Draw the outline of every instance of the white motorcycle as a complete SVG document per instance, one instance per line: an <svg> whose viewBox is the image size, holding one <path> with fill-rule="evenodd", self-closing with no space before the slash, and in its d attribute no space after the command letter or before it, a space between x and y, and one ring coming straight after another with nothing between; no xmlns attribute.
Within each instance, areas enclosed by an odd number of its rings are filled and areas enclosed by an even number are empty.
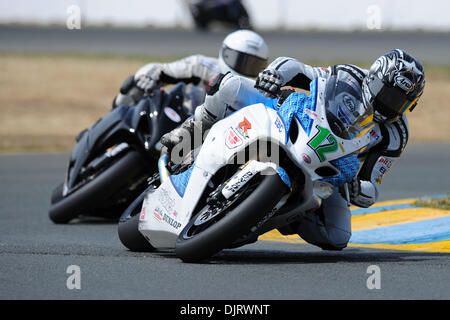
<svg viewBox="0 0 450 320"><path fill-rule="evenodd" d="M123 244L131 250L175 250L176 256L187 262L197 262L212 256L225 248L233 248L256 241L259 235L276 228L280 230L304 214L315 214L314 210L320 207L322 199L327 199L337 187L347 191L346 185L359 171L358 153L370 142L369 130L373 126L372 111L365 109L361 101L361 92L350 92L344 81L332 77L328 79L318 78L312 82L310 95L293 92L276 106L270 107L260 104L248 106L214 124L193 161L178 165L175 173L167 174L167 156L162 156L160 169L162 180L159 187L151 185L122 216L119 225L119 236Z"/></svg>

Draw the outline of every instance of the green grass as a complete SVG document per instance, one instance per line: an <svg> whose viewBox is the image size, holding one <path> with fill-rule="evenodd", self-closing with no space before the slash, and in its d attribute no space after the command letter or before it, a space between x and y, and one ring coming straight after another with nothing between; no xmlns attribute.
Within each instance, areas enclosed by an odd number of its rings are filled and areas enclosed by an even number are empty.
<svg viewBox="0 0 450 320"><path fill-rule="evenodd" d="M448 193L447 196L439 198L423 198L419 199L412 204L422 207L432 208L446 210L450 210L450 193Z"/></svg>

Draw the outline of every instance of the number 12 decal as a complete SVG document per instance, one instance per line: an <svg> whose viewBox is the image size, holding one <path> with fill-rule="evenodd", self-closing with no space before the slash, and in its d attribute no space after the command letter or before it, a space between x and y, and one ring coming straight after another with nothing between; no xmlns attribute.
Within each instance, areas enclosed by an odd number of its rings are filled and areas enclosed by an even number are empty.
<svg viewBox="0 0 450 320"><path fill-rule="evenodd" d="M338 144L336 138L331 134L330 130L322 127L316 124L318 131L315 135L307 144L308 146L312 148L318 157L321 163L326 160L325 153L335 152L338 148ZM324 144L324 140L325 141L329 142Z"/></svg>

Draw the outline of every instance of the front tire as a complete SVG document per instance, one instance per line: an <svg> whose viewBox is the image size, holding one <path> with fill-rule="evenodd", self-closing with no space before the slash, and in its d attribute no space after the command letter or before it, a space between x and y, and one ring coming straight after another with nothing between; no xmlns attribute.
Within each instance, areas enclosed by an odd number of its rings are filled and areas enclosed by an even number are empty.
<svg viewBox="0 0 450 320"><path fill-rule="evenodd" d="M272 208L278 203L288 190L287 186L283 183L278 174L272 174L273 175L258 176L249 181L239 192L238 199L225 208L221 218L202 229L198 229L198 220L204 212L204 208L194 215L188 224L182 231L177 239L175 251L176 255L185 262L199 262L210 257L225 248L229 247L235 240L249 232L252 227L257 225Z"/></svg>
<svg viewBox="0 0 450 320"><path fill-rule="evenodd" d="M136 151L130 151L107 168L97 176L78 189L64 197L62 195L62 184L58 185L52 193L50 210L49 211L49 216L52 221L57 224L67 223L81 214L86 210L93 208L98 204L107 199L115 192L122 189L129 179L140 175L143 168L145 167L143 157Z"/></svg>

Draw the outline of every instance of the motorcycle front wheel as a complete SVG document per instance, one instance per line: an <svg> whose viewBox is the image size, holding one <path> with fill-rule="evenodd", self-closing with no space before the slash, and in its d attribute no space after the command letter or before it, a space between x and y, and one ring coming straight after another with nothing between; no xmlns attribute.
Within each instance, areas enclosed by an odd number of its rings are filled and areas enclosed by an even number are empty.
<svg viewBox="0 0 450 320"><path fill-rule="evenodd" d="M230 199L222 199L219 203L211 204L207 204L196 213L180 234L177 240L175 250L176 256L185 262L199 262L212 256L225 248L229 247L235 240L251 231L252 227L256 226L265 216L281 199L288 191L287 187L282 181L278 174L270 175L257 175L252 179Z"/></svg>
<svg viewBox="0 0 450 320"><path fill-rule="evenodd" d="M64 197L62 193L63 189L63 184L61 184L54 189L51 198L51 203L49 211L49 217L54 223L59 224L66 223L87 211L97 206L108 199L116 192L121 190L129 184L131 179L140 176L145 164L143 157L136 151L130 151L119 159L111 164L97 175L88 179L78 188Z"/></svg>

